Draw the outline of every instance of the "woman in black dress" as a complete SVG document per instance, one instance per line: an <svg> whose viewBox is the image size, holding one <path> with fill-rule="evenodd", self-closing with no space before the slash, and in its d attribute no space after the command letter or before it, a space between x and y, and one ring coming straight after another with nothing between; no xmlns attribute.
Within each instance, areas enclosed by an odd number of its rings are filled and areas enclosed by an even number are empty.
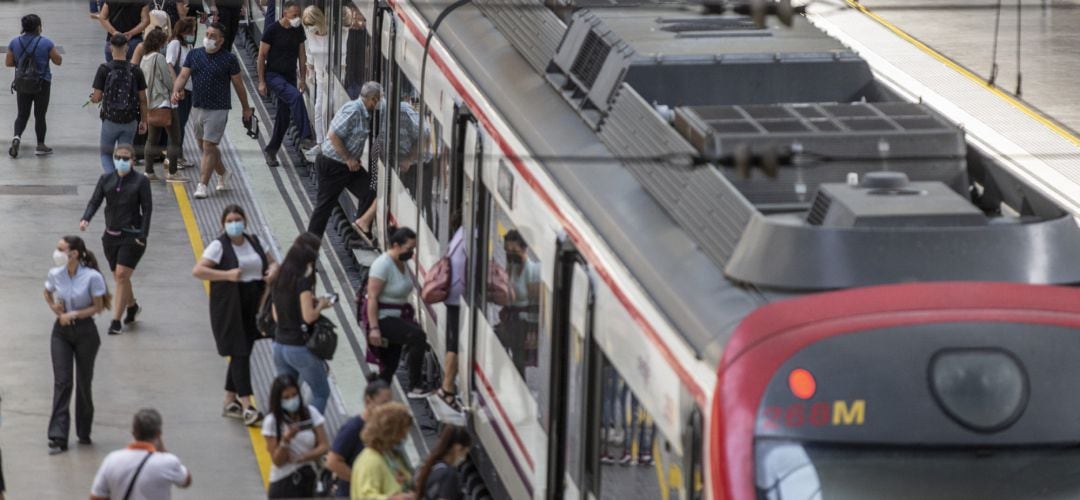
<svg viewBox="0 0 1080 500"><path fill-rule="evenodd" d="M266 285L276 273L277 263L263 249L257 237L245 233L246 217L245 211L237 205L229 205L224 209L221 220L224 233L208 245L192 273L194 277L210 282L210 313L211 325L219 354L230 358L225 385L226 393L223 416L241 419L248 425L257 425L263 415L254 408L251 397L253 393L250 374L250 357L254 343L261 336L256 325L256 317L263 298Z"/></svg>

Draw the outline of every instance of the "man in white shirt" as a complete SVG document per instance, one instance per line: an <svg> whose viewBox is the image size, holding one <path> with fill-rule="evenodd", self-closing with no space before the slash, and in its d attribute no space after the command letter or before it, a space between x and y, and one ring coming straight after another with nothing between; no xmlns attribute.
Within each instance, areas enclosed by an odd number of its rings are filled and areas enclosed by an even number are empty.
<svg viewBox="0 0 1080 500"><path fill-rule="evenodd" d="M125 449L112 452L106 457L96 475L90 495L91 500L148 500L171 499L171 485L187 488L192 482L191 474L175 455L166 452L161 438L162 418L155 409L141 409L134 416L132 433L135 441Z"/></svg>

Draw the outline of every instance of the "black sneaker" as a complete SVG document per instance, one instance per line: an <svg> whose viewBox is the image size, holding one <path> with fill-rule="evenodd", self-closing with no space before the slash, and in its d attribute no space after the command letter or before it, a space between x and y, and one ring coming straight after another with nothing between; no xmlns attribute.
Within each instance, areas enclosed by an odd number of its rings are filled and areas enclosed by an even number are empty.
<svg viewBox="0 0 1080 500"><path fill-rule="evenodd" d="M91 439L92 438L87 437L85 438L78 438L78 444L81 445L92 445L93 443Z"/></svg>
<svg viewBox="0 0 1080 500"><path fill-rule="evenodd" d="M122 325L120 320L113 320L109 328L108 333L110 335L119 335L122 331Z"/></svg>
<svg viewBox="0 0 1080 500"><path fill-rule="evenodd" d="M18 156L21 139L18 137L14 137L12 140L11 145L9 149L9 156L12 158L17 158Z"/></svg>
<svg viewBox="0 0 1080 500"><path fill-rule="evenodd" d="M269 167L278 167L280 164L277 158L277 152L264 151L264 155L266 163Z"/></svg>
<svg viewBox="0 0 1080 500"><path fill-rule="evenodd" d="M136 303L126 308L126 315L123 321L124 324L129 324L137 321L138 317L141 312L141 308L138 303Z"/></svg>
<svg viewBox="0 0 1080 500"><path fill-rule="evenodd" d="M56 441L51 441L48 446L48 455L55 455L66 452L68 448L67 444Z"/></svg>
<svg viewBox="0 0 1080 500"><path fill-rule="evenodd" d="M35 156L41 156L50 155L53 153L53 149L44 144L37 144L35 151Z"/></svg>

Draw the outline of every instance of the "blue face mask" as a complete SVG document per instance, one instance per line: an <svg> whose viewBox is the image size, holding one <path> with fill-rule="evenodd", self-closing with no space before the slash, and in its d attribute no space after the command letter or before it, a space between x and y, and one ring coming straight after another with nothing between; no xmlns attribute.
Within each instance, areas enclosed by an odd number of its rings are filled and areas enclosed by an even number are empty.
<svg viewBox="0 0 1080 500"><path fill-rule="evenodd" d="M225 223L225 231L228 236L232 237L236 237L240 236L244 233L245 225L244 221L230 221Z"/></svg>
<svg viewBox="0 0 1080 500"><path fill-rule="evenodd" d="M189 45L193 45L195 44L195 40L196 38L194 34L190 35L186 35L183 37L186 44Z"/></svg>
<svg viewBox="0 0 1080 500"><path fill-rule="evenodd" d="M300 397L293 397L291 398L282 399L281 404L283 410L289 413L295 413L300 407Z"/></svg>
<svg viewBox="0 0 1080 500"><path fill-rule="evenodd" d="M114 165L117 172L121 175L127 175L131 170L131 159L114 159Z"/></svg>

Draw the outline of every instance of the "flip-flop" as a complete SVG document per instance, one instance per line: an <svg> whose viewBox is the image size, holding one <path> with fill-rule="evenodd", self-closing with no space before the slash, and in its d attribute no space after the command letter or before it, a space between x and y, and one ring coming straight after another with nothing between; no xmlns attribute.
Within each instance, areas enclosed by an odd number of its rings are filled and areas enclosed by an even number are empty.
<svg viewBox="0 0 1080 500"><path fill-rule="evenodd" d="M350 222L351 225L356 233L362 237L366 241L368 245L374 245L375 238L373 233L371 229L365 230L361 229L359 225L354 222Z"/></svg>

